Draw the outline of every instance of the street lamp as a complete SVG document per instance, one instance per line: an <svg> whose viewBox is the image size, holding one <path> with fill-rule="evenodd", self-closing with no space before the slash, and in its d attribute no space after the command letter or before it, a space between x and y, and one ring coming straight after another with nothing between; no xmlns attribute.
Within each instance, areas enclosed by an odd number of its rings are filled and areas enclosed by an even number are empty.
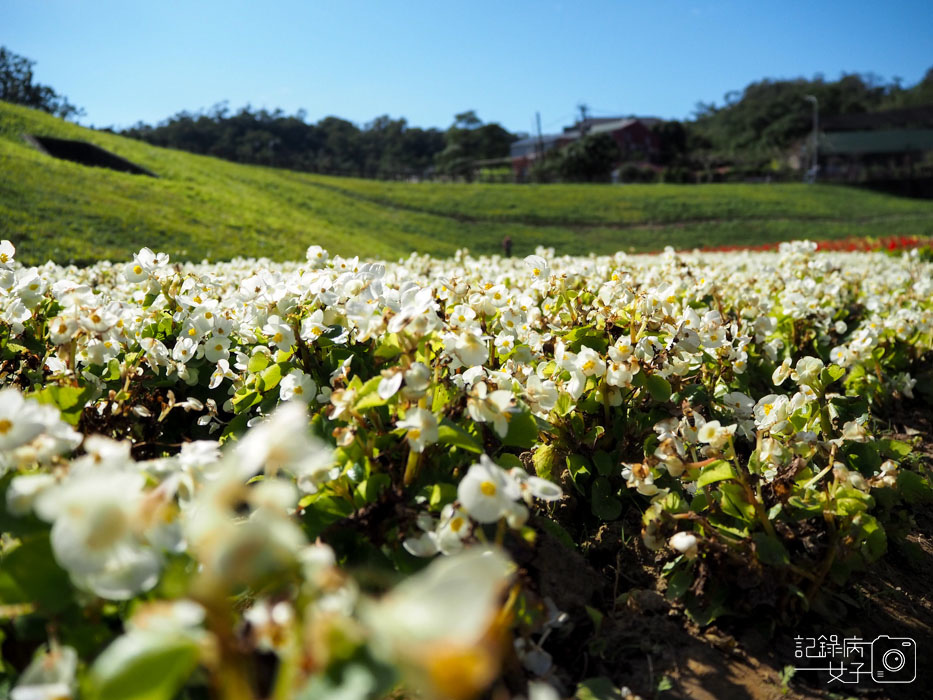
<svg viewBox="0 0 933 700"><path fill-rule="evenodd" d="M813 121L812 144L812 163L807 175L807 182L812 183L816 182L818 167L818 101L816 97L812 95L806 95L804 99L813 103Z"/></svg>

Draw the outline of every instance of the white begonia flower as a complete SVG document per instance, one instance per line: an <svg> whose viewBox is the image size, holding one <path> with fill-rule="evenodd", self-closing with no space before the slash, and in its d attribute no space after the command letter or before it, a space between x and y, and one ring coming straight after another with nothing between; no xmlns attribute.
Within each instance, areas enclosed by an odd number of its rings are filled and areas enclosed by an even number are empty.
<svg viewBox="0 0 933 700"><path fill-rule="evenodd" d="M216 363L221 360L226 360L229 356L230 338L222 335L218 336L213 335L204 341L204 356L209 362Z"/></svg>
<svg viewBox="0 0 933 700"><path fill-rule="evenodd" d="M406 413L405 418L397 423L397 427L406 429L406 438L412 451L418 453L423 452L426 446L438 441L438 422L436 417L431 411L420 408L410 408Z"/></svg>
<svg viewBox="0 0 933 700"><path fill-rule="evenodd" d="M481 523L495 522L505 516L513 503L522 496L520 486L507 472L497 465L487 456L483 454L479 463L472 465L458 485L458 499L462 507L472 518Z"/></svg>
<svg viewBox="0 0 933 700"><path fill-rule="evenodd" d="M248 431L236 445L234 452L238 460L241 475L245 480L263 471L267 477L273 477L281 470L286 470L296 478L299 488L306 493L312 493L327 479L334 462L333 448L309 434L309 421L306 407L302 402L290 401L282 404L265 420Z"/></svg>
<svg viewBox="0 0 933 700"><path fill-rule="evenodd" d="M40 518L52 523L51 542L56 561L69 573L75 584L104 598L126 600L141 592L151 589L157 582L162 563L162 556L152 548L137 527L142 503L145 479L142 474L123 471L111 471L105 475L92 472L84 472L68 478L59 485L45 490L35 499L35 509Z"/></svg>
<svg viewBox="0 0 933 700"><path fill-rule="evenodd" d="M606 362L598 352L588 347L582 347L580 351L576 356L575 367L587 377L593 376L600 377L606 372Z"/></svg>
<svg viewBox="0 0 933 700"><path fill-rule="evenodd" d="M313 269L319 269L324 267L329 257L328 251L318 245L313 245L308 247L306 254L306 259L311 265Z"/></svg>
<svg viewBox="0 0 933 700"><path fill-rule="evenodd" d="M30 442L44 431L53 421L58 422L57 411L32 399L26 399L14 388L0 389L0 452L8 451Z"/></svg>
<svg viewBox="0 0 933 700"><path fill-rule="evenodd" d="M540 256L536 255L529 255L524 258L525 263L531 271L531 276L533 281L546 281L550 276L551 271L546 260Z"/></svg>
<svg viewBox="0 0 933 700"><path fill-rule="evenodd" d="M74 696L75 679L79 656L74 648L53 643L50 649L40 651L18 679L16 687L11 690L10 700L71 700Z"/></svg>
<svg viewBox="0 0 933 700"><path fill-rule="evenodd" d="M632 464L625 464L621 474L626 480L628 488L635 488L641 495L652 496L658 493L659 489L654 483L650 467L641 463L636 463Z"/></svg>
<svg viewBox="0 0 933 700"><path fill-rule="evenodd" d="M756 402L749 396L741 392L730 392L722 396L722 402L737 418L752 418L754 407Z"/></svg>
<svg viewBox="0 0 933 700"><path fill-rule="evenodd" d="M15 246L8 240L5 239L0 242L0 267L9 268L13 262L13 260L15 253Z"/></svg>
<svg viewBox="0 0 933 700"><path fill-rule="evenodd" d="M799 359L794 369L790 374L791 378L801 386L807 386L811 387L816 383L819 378L820 373L824 367L824 363L819 358L810 356L804 356Z"/></svg>
<svg viewBox="0 0 933 700"><path fill-rule="evenodd" d="M212 372L209 384L209 389L215 389L222 383L223 379L234 379L238 376L230 369L229 363L227 359L218 359L215 370Z"/></svg>
<svg viewBox="0 0 933 700"><path fill-rule="evenodd" d="M485 364L489 359L489 350L487 344L488 337L468 330L454 336L452 352L463 365L467 367L472 367Z"/></svg>
<svg viewBox="0 0 933 700"><path fill-rule="evenodd" d="M51 474L42 472L15 476L10 482L6 495L6 502L9 513L17 517L25 515L32 510L35 499L44 491L57 483L56 477Z"/></svg>
<svg viewBox="0 0 933 700"><path fill-rule="evenodd" d="M373 650L380 657L401 667L411 686L418 688L431 697L473 697L488 685L498 672L499 650L483 642L496 622L502 592L507 586L515 566L498 550L476 547L452 556L436 559L425 570L409 577L377 601L363 601L360 610L362 620L371 632Z"/></svg>
<svg viewBox="0 0 933 700"><path fill-rule="evenodd" d="M404 377L404 372L399 370L390 372L382 377L377 388L377 393L381 399L387 401L398 392L401 387Z"/></svg>
<svg viewBox="0 0 933 700"><path fill-rule="evenodd" d="M720 421L709 421L699 428L697 435L698 441L709 444L716 449L720 449L726 445L735 432L737 426L733 424L729 426L721 426Z"/></svg>
<svg viewBox="0 0 933 700"><path fill-rule="evenodd" d="M147 247L143 247L138 253L134 254L134 261L126 265L124 269L124 275L129 282L138 282L146 279L160 268L168 264L169 260L169 256L164 253L155 253Z"/></svg>
<svg viewBox="0 0 933 700"><path fill-rule="evenodd" d="M541 414L548 414L554 407L559 397L559 392L556 385L553 381L548 379L543 381L535 374L531 374L528 378L525 388L525 398L531 406L537 408Z"/></svg>
<svg viewBox="0 0 933 700"><path fill-rule="evenodd" d="M784 395L770 394L760 399L755 405L753 412L756 425L759 430L769 430L773 429L779 432L781 427L788 417L789 399Z"/></svg>
<svg viewBox="0 0 933 700"><path fill-rule="evenodd" d="M698 553L698 538L692 533L681 531L676 533L669 539L668 543L673 549L682 554L688 559L693 559L697 557Z"/></svg>
<svg viewBox="0 0 933 700"><path fill-rule="evenodd" d="M262 330L264 335L268 337L270 343L282 350L289 350L296 342L293 329L277 315L272 315L268 319Z"/></svg>
<svg viewBox="0 0 933 700"><path fill-rule="evenodd" d="M457 508L452 504L448 504L442 509L435 534L435 540L439 551L448 556L463 550L463 541L471 532L468 514L461 509Z"/></svg>
<svg viewBox="0 0 933 700"><path fill-rule="evenodd" d="M772 382L777 386L781 385L790 375L792 371L792 362L791 358L787 357L783 361L774 371L772 375Z"/></svg>
<svg viewBox="0 0 933 700"><path fill-rule="evenodd" d="M306 404L315 399L317 392L317 387L312 377L299 369L294 369L281 380L279 385L280 393L280 400L285 401L295 400Z"/></svg>
<svg viewBox="0 0 933 700"><path fill-rule="evenodd" d="M563 495L562 489L557 484L542 478L530 475L523 469L516 467L508 471L509 475L518 483L523 497L525 501L530 503L532 497L549 502L559 500Z"/></svg>
<svg viewBox="0 0 933 700"><path fill-rule="evenodd" d="M509 422L513 413L518 412L518 408L513 404L514 396L510 390L497 390L489 393L485 382L479 382L473 389L468 401L468 411L471 418L478 422L491 422L495 431L500 438L504 438L508 433Z"/></svg>

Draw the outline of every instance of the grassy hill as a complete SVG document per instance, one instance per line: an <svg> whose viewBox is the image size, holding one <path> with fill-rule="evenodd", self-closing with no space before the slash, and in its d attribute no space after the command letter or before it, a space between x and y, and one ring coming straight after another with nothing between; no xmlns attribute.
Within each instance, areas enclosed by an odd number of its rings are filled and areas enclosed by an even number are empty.
<svg viewBox="0 0 933 700"><path fill-rule="evenodd" d="M538 186L392 183L320 176L237 164L156 147L114 135L86 129L36 111L0 102L0 237L12 239L23 262L85 262L101 258L124 259L144 245L187 259L225 259L241 255L281 259L301 257L306 247L315 242L336 253L396 258L415 250L445 256L464 246L475 252L498 252L504 235L512 236L516 254L528 253L538 244L554 246L559 252L574 253L657 250L666 245L682 247L773 242L793 238L833 238L857 235L933 235L933 204L841 187L792 185L542 185ZM23 133L91 141L159 175L157 179L83 166L44 155L22 140Z"/></svg>

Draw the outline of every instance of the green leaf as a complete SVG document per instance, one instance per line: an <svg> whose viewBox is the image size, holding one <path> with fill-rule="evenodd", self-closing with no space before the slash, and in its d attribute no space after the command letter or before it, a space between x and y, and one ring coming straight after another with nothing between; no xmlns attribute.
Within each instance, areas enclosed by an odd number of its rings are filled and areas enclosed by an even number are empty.
<svg viewBox="0 0 933 700"><path fill-rule="evenodd" d="M694 580L693 572L689 569L681 568L676 571L669 579L667 589L665 593L668 600L679 600L688 591Z"/></svg>
<svg viewBox="0 0 933 700"><path fill-rule="evenodd" d="M238 414L243 413L251 407L260 401L260 396L258 392L248 390L241 393L237 392L233 399L234 412Z"/></svg>
<svg viewBox="0 0 933 700"><path fill-rule="evenodd" d="M662 403L666 402L671 398L672 388L669 382L664 378L659 375L647 373L643 371L636 374L633 380L633 385L638 387L645 388L654 400Z"/></svg>
<svg viewBox="0 0 933 700"><path fill-rule="evenodd" d="M431 410L436 415L440 415L450 402L451 397L449 392L445 386L441 385L435 386Z"/></svg>
<svg viewBox="0 0 933 700"><path fill-rule="evenodd" d="M495 461L499 466L505 469L509 469L516 468L524 470L524 464L518 456L510 453L503 453L496 456Z"/></svg>
<svg viewBox="0 0 933 700"><path fill-rule="evenodd" d="M438 443L459 447L468 451L479 454L483 452L482 444L478 440L463 429L447 419L444 419L438 429Z"/></svg>
<svg viewBox="0 0 933 700"><path fill-rule="evenodd" d="M584 456L575 453L567 456L566 461L567 467L574 485L581 494L584 493L582 483L591 473L590 465L588 461Z"/></svg>
<svg viewBox="0 0 933 700"><path fill-rule="evenodd" d="M430 493L429 505L432 510L439 511L446 505L457 499L457 487L449 483L443 482L432 485Z"/></svg>
<svg viewBox="0 0 933 700"><path fill-rule="evenodd" d="M376 375L366 382L361 388L358 393L358 399L355 405L355 410L360 411L385 405L389 402L378 394L378 387L382 380L382 375Z"/></svg>
<svg viewBox="0 0 933 700"><path fill-rule="evenodd" d="M841 515L854 515L864 512L874 505L874 500L870 495L851 487L844 487L838 489L835 494L834 501L836 512Z"/></svg>
<svg viewBox="0 0 933 700"><path fill-rule="evenodd" d="M357 486L357 497L361 500L363 504L370 504L377 501L383 491L391 486L391 479L388 474L382 473L371 474L371 476Z"/></svg>
<svg viewBox="0 0 933 700"><path fill-rule="evenodd" d="M72 425L77 425L85 406L95 395L95 389L90 386L82 387L60 386L51 385L42 389L30 396L41 403L53 405L57 407L61 413L62 419Z"/></svg>
<svg viewBox="0 0 933 700"><path fill-rule="evenodd" d="M697 481L697 487L702 487L712 483L728 479L734 479L736 475L734 468L731 463L721 460L716 460L703 468Z"/></svg>
<svg viewBox="0 0 933 700"><path fill-rule="evenodd" d="M257 352L250 357L247 367L247 371L252 374L258 373L268 367L271 361L271 357L263 352Z"/></svg>
<svg viewBox="0 0 933 700"><path fill-rule="evenodd" d="M513 446L523 448L531 448L537 442L538 436L538 426L532 414L528 411L523 411L519 413L513 413L511 418L508 422L508 431L501 443L506 446Z"/></svg>
<svg viewBox="0 0 933 700"><path fill-rule="evenodd" d="M55 613L62 611L72 603L72 587L67 573L56 563L47 531L22 537L21 544L3 559L3 570L22 592L28 596L28 600L15 602L35 602L44 612Z"/></svg>
<svg viewBox="0 0 933 700"><path fill-rule="evenodd" d="M595 479L591 488L591 508L594 515L604 521L612 521L618 519L622 511L622 505L618 498L614 495L612 487L608 479L601 476Z"/></svg>
<svg viewBox="0 0 933 700"><path fill-rule="evenodd" d="M877 442L883 455L892 459L899 458L903 458L909 455L912 451L911 445L905 442L894 439L882 439Z"/></svg>
<svg viewBox="0 0 933 700"><path fill-rule="evenodd" d="M572 537L565 528L552 520L543 517L536 520L535 524L559 541L570 550L575 550L577 547Z"/></svg>
<svg viewBox="0 0 933 700"><path fill-rule="evenodd" d="M597 450L593 455L592 460L597 472L602 476L612 476L620 473L619 466L608 453L602 450Z"/></svg>
<svg viewBox="0 0 933 700"><path fill-rule="evenodd" d="M886 534L883 528L876 518L867 514L858 515L857 523L864 539L860 548L860 552L867 563L871 563L883 556L887 548Z"/></svg>
<svg viewBox="0 0 933 700"><path fill-rule="evenodd" d="M723 483L718 487L721 495L720 504L723 512L747 523L753 522L755 518L755 508L747 499L747 495L743 486L736 483Z"/></svg>
<svg viewBox="0 0 933 700"><path fill-rule="evenodd" d="M90 700L172 700L198 664L199 646L195 639L189 637L137 631L126 634L114 641L96 660L89 675Z"/></svg>
<svg viewBox="0 0 933 700"><path fill-rule="evenodd" d="M283 365L277 364L273 364L262 370L257 388L261 391L268 391L279 385L283 375Z"/></svg>
<svg viewBox="0 0 933 700"><path fill-rule="evenodd" d="M554 413L558 416L563 417L572 411L574 406L574 401L568 393L562 392L559 396L557 401L552 411Z"/></svg>
<svg viewBox="0 0 933 700"><path fill-rule="evenodd" d="M897 482L897 488L905 502L910 504L929 503L933 502L933 489L929 483L922 477L914 472L904 469L898 471Z"/></svg>
<svg viewBox="0 0 933 700"><path fill-rule="evenodd" d="M609 678L605 677L594 677L581 682L577 687L576 692L574 696L575 700L621 700L622 697L620 689L615 686Z"/></svg>
<svg viewBox="0 0 933 700"><path fill-rule="evenodd" d="M780 539L775 536L762 532L758 532L752 536L755 546L757 557L764 564L772 566L782 566L790 563L790 558L788 553Z"/></svg>

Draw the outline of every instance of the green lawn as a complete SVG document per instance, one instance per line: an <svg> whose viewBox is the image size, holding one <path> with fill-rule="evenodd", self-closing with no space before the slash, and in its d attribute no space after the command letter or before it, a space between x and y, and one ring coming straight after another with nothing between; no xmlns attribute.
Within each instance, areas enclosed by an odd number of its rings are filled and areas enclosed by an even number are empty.
<svg viewBox="0 0 933 700"><path fill-rule="evenodd" d="M684 247L772 242L792 238L831 238L858 235L933 235L933 204L838 187L791 185L624 185L547 185L539 186L390 183L320 176L242 165L160 148L106 133L85 129L36 111L0 102L0 237L13 240L22 262L86 262L101 258L126 259L143 245L170 253L175 259L226 259L237 256L264 256L276 259L300 258L308 245L317 243L336 253L396 259L414 251L450 256L460 246L482 253L498 252L504 235L513 237L515 254L526 254L539 244L554 246L559 253L574 253L657 250L666 245ZM88 167L44 156L21 139L22 132L93 142L160 175L155 179Z"/></svg>

